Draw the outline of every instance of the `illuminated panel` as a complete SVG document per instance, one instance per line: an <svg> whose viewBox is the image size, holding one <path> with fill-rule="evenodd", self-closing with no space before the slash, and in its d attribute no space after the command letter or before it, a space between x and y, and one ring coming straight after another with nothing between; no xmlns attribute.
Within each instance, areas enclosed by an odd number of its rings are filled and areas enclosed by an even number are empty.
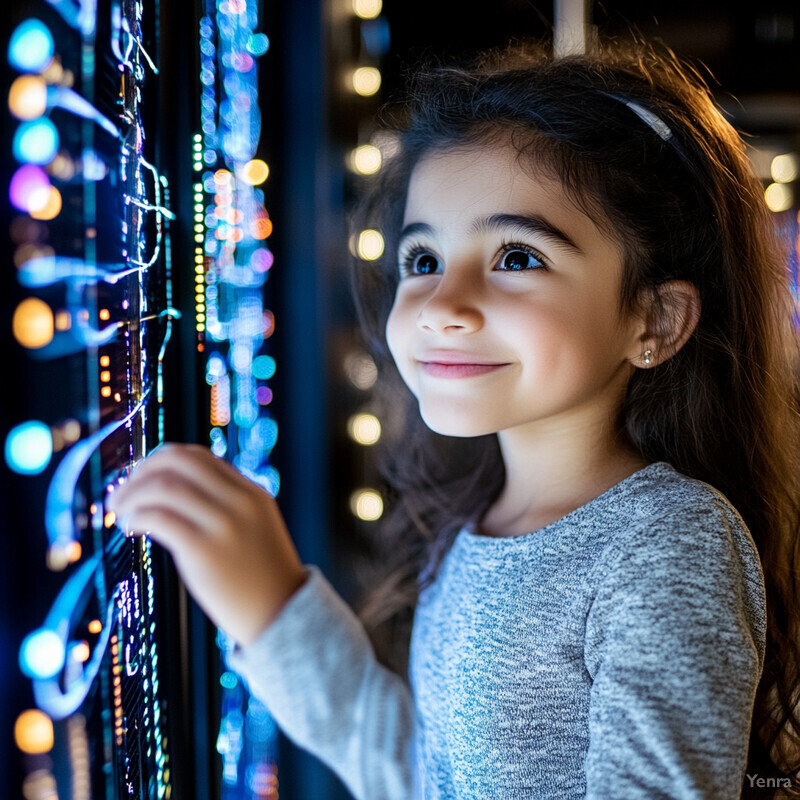
<svg viewBox="0 0 800 800"><path fill-rule="evenodd" d="M19 667L31 681L36 707L22 711L15 722L15 742L25 758L27 777L15 793L25 797L100 798L169 798L171 793L163 698L160 687L154 574L148 538L126 539L103 501L130 469L164 439L162 361L177 311L172 308L168 223L171 218L167 182L152 162L143 120L157 110L147 103L159 74L155 60L158 5L141 1L82 3L53 0L13 28L6 53L15 76L8 95L8 125L13 127L13 173L6 190L15 213L9 226L18 281L26 294L13 313L13 337L29 358L36 385L49 387L28 397L30 416L15 423L3 444L6 466L33 481L42 480L41 502L31 509L30 531L42 530L41 549L46 570L65 575L43 620L19 644Z"/></svg>
<svg viewBox="0 0 800 800"><path fill-rule="evenodd" d="M268 459L277 439L277 425L267 409L273 397L269 382L277 368L274 359L265 351L274 327L274 316L264 306L264 287L274 260L267 243L273 225L264 206L263 185L269 174L269 166L256 156L261 130L258 96L256 57L266 53L269 43L265 34L257 32L258 4L253 0L223 0L219 3L207 2L200 26L201 131L193 141L195 263L197 350L205 355L205 377L210 390L209 444L214 453L231 461L242 473L276 496L280 477ZM222 695L221 724L216 747L222 758L222 798L277 798L277 727L265 708L249 694L238 676L225 670L222 657L221 691ZM217 640L223 653L231 646L221 632Z"/></svg>

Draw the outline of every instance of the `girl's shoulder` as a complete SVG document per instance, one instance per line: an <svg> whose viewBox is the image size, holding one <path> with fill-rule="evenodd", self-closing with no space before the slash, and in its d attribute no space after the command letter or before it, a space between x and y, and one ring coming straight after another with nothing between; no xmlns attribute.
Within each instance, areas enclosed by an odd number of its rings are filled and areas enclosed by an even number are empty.
<svg viewBox="0 0 800 800"><path fill-rule="evenodd" d="M757 676L763 667L766 644L766 600L763 571L757 549L746 523L728 498L713 486L683 474L664 462L645 469L625 494L627 509L609 537L589 583L591 595L585 622L585 664L593 679L605 663L607 675L619 675L632 666L648 671L662 682L679 675L682 691L699 675L711 675L722 666L738 681L744 676Z"/></svg>
<svg viewBox="0 0 800 800"><path fill-rule="evenodd" d="M612 592L630 585L669 586L702 592L709 582L726 583L731 587L745 585L753 603L759 606L764 584L763 571L757 547L743 518L725 495L710 484L683 474L666 462L657 462L641 472L625 497L626 511L610 537L598 566L599 585Z"/></svg>
<svg viewBox="0 0 800 800"><path fill-rule="evenodd" d="M619 535L624 536L634 535L636 531L666 525L678 532L684 532L691 536L692 530L699 530L724 528L751 539L746 523L732 503L723 493L710 484L682 473L666 461L652 463L619 484L627 489L620 498L620 511L628 512L622 515Z"/></svg>

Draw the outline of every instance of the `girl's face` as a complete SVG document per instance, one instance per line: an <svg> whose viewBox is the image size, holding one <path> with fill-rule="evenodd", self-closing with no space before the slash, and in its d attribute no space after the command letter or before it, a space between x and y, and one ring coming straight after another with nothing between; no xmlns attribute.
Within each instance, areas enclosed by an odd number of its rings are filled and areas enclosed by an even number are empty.
<svg viewBox="0 0 800 800"><path fill-rule="evenodd" d="M402 377L419 402L422 418L433 431L452 436L475 436L507 430L575 432L577 427L613 421L634 366L628 361L641 355L644 324L639 317L620 318L618 308L623 256L621 248L570 202L557 180L533 176L517 164L517 152L509 145L498 144L431 153L416 166L410 181L399 251L400 280L386 330L388 345Z"/></svg>

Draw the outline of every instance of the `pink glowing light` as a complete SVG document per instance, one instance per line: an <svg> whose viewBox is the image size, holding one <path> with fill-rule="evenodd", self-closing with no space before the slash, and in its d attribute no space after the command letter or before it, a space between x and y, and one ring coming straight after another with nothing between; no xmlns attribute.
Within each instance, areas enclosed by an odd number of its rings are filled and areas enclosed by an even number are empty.
<svg viewBox="0 0 800 800"><path fill-rule="evenodd" d="M25 164L15 171L10 183L9 194L11 202L17 209L28 212L41 210L47 203L50 197L51 184L47 175L41 167L31 164Z"/></svg>

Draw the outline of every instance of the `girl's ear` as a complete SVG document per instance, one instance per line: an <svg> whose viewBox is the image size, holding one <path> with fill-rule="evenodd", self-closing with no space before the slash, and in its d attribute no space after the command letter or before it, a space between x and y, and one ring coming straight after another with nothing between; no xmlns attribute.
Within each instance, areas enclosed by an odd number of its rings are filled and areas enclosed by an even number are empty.
<svg viewBox="0 0 800 800"><path fill-rule="evenodd" d="M650 368L669 359L684 345L695 329L699 320L701 311L701 302L698 289L692 283L682 280L672 280L659 285L655 291L657 296L653 292L649 293L650 299L642 309L642 316L645 323L645 330L640 339L641 352L631 360L634 365L641 368Z"/></svg>

